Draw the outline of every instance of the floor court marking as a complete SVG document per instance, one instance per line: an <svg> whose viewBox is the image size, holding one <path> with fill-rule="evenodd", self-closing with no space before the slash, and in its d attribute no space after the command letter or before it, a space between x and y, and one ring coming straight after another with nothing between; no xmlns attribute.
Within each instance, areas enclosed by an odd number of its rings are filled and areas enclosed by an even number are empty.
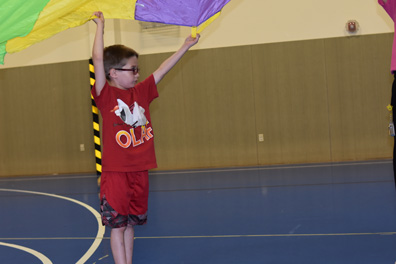
<svg viewBox="0 0 396 264"><path fill-rule="evenodd" d="M272 234L250 235L223 235L201 236L162 236L140 237L135 237L135 239L144 239L148 240L153 239L199 239L234 238L262 238L293 237L320 237L320 236L324 237L339 236L387 236L396 235L396 232L375 232L373 233L339 233L317 234ZM98 239L98 237L95 238L91 237L70 238L70 237L60 237L56 238L16 238L18 239L12 238L0 238L0 240L44 240L67 239ZM107 239L111 239L108 237L101 237L100 240ZM108 257L108 255L100 258L99 260L101 260ZM52 264L49 261L48 264ZM82 261L78 263L83 263ZM48 263L42 262L46 264Z"/></svg>
<svg viewBox="0 0 396 264"><path fill-rule="evenodd" d="M135 239L186 239L207 238L246 238L269 237L267 238L276 237L316 237L323 236L321 237L342 236L387 236L396 235L396 232L367 232L363 233L338 233L316 234L268 234L246 235L213 235L191 236L161 236L139 237L135 237ZM87 240L96 239L93 237L68 237L46 238L0 238L0 240ZM102 237L99 239L110 239L110 237Z"/></svg>
<svg viewBox="0 0 396 264"><path fill-rule="evenodd" d="M396 235L396 232L373 232L371 233L368 232L364 233L339 233L317 234L272 234L250 235L228 235L194 236L159 236L139 237L135 237L135 239L183 239L206 238L251 238L264 237L268 238L275 237L319 237L348 236L392 236ZM49 237L51 238L41 237L35 238L0 238L0 240L69 240L76 240L97 239L98 237ZM99 237L100 240L101 239L110 239L110 237Z"/></svg>
<svg viewBox="0 0 396 264"><path fill-rule="evenodd" d="M234 168L222 169L192 170L163 171L152 171L149 173L153 175L182 174L207 173L221 172L242 171L264 170L287 169L311 168L332 167L350 166L359 165L366 165L387 164L391 164L393 160L384 160L380 161L369 161L338 163L315 164L299 165L288 165L270 166L272 165L265 166ZM1 179L0 177L0 182L19 181L25 181L48 180L53 180L76 179L93 178L97 178L97 175L74 176L49 175L45 177L36 177L34 176L15 179L9 178Z"/></svg>
<svg viewBox="0 0 396 264"><path fill-rule="evenodd" d="M77 176L61 176L51 175L49 176L44 176L46 177L39 176L41 177L33 176L27 176L20 178L18 177L17 179L13 178L10 178L0 179L0 182L7 182L14 181L12 182L25 181L34 181L53 180L65 180L74 179L78 180L83 179L89 179L93 178L97 179L97 175L93 175Z"/></svg>
<svg viewBox="0 0 396 264"><path fill-rule="evenodd" d="M161 171L157 172L155 171L149 173L155 175L178 174L183 174L206 173L222 172L243 171L265 170L288 169L312 168L331 167L351 166L360 165L367 165L386 164L390 164L393 162L390 160L383 161L368 161L358 162L336 163L317 164L299 165L289 165L271 166L271 165L260 167L251 167L222 169L196 170L171 171L170 172L166 171Z"/></svg>
<svg viewBox="0 0 396 264"><path fill-rule="evenodd" d="M61 199L69 201L77 204L84 207L94 215L97 221L98 225L98 231L96 237L90 239L94 239L93 243L86 253L75 263L77 264L83 264L94 254L96 250L99 246L103 238L103 236L105 232L105 228L101 223L101 217L99 213L93 208L87 204L84 203L75 199L63 196L48 193L31 191L23 190L8 189L4 189L0 188L0 191L8 192L12 192L25 193L39 195L47 196Z"/></svg>
<svg viewBox="0 0 396 264"><path fill-rule="evenodd" d="M39 252L29 248L18 245L6 243L0 242L0 246L4 246L13 248L21 250L31 254L38 258L43 264L53 264L50 259L49 260L46 256Z"/></svg>
<svg viewBox="0 0 396 264"><path fill-rule="evenodd" d="M335 236L365 236L384 235L382 236L389 235L396 235L396 232L378 232L376 233L340 233L318 234L272 234L250 235L223 235L201 236L162 236L154 237L156 236L150 237L137 237L134 239L175 239L196 238L248 238L267 237L271 238L272 237L315 237L322 236L326 237Z"/></svg>
<svg viewBox="0 0 396 264"><path fill-rule="evenodd" d="M382 181L371 181L349 182L341 182L323 183L303 184L299 184L277 185L269 185L247 186L224 187L214 187L208 188L210 187L195 189L163 189L151 190L150 193L171 192L179 192L202 191L218 191L231 190L252 189L275 188L301 187L309 187L322 186L333 185L335 186L340 185L363 184L385 183L389 183L394 181L392 180L386 180Z"/></svg>

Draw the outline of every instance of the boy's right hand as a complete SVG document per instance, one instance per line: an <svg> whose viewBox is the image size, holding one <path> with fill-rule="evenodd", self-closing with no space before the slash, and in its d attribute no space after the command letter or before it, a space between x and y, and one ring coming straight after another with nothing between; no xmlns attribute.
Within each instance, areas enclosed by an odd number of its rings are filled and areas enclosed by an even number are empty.
<svg viewBox="0 0 396 264"><path fill-rule="evenodd" d="M93 19L93 21L97 24L104 24L104 19L105 21L103 13L101 11L97 11L93 13L93 16L95 16Z"/></svg>

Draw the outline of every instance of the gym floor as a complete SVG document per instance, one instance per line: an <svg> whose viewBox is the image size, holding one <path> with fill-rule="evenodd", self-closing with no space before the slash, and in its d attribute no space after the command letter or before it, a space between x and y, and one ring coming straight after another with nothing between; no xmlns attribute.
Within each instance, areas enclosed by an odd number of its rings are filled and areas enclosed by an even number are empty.
<svg viewBox="0 0 396 264"><path fill-rule="evenodd" d="M215 169L183 171L150 172L149 216L147 225L135 228L134 264L254 264L259 263L278 264L327 264L354 264L375 264L396 263L396 194L391 160L346 163L312 164ZM47 176L0 178L0 206L1 210L0 227L0 262L5 264L24 263L52 263L57 264L84 263L113 264L110 246L109 230L100 225L98 190L96 175L58 175Z"/></svg>

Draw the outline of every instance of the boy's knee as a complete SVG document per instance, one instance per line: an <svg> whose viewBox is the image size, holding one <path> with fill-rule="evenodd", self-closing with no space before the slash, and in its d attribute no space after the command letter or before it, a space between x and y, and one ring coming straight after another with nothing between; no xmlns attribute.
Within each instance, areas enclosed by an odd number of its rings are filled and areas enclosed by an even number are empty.
<svg viewBox="0 0 396 264"><path fill-rule="evenodd" d="M123 233L127 230L127 226L123 226L123 227L112 228L111 231L111 232L118 233Z"/></svg>

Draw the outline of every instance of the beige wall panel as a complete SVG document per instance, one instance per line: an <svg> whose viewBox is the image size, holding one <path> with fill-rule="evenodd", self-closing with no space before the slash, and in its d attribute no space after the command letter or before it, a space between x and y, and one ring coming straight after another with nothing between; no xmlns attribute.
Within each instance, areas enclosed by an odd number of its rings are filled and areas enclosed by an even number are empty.
<svg viewBox="0 0 396 264"><path fill-rule="evenodd" d="M155 122L157 155L160 169L170 169L253 165L257 164L254 110L251 73L251 50L249 46L232 48L191 51L186 54L182 61L166 78L160 87L160 98L153 106L153 118Z"/></svg>
<svg viewBox="0 0 396 264"><path fill-rule="evenodd" d="M251 71L251 50L250 46L197 51L193 53L194 59L185 61L183 69L183 82L186 116L189 121L187 147L192 150L189 155L192 161L197 162L198 167L240 166L253 165L257 164L257 154L255 130L255 123L253 99L253 85Z"/></svg>
<svg viewBox="0 0 396 264"><path fill-rule="evenodd" d="M0 136L1 148L0 157L1 163L0 176L87 172L91 172L94 165L92 135L92 116L90 107L89 88L89 77L87 61L9 69L0 71L0 105L2 132ZM85 144L85 151L80 151L80 144Z"/></svg>
<svg viewBox="0 0 396 264"><path fill-rule="evenodd" d="M160 97L154 101L151 107L159 169L180 169L337 161L360 160L388 158L392 156L393 139L387 135L388 113L385 107L390 102L390 90L393 78L389 72L392 38L393 34L380 34L370 36L302 41L189 51L159 85ZM0 176L68 173L95 172L95 168L88 66L86 60L67 63L5 69L0 70ZM140 56L141 80L154 71L171 53ZM258 142L258 134L264 134L264 142ZM80 152L80 144L85 144L85 151Z"/></svg>
<svg viewBox="0 0 396 264"><path fill-rule="evenodd" d="M321 162L330 160L330 149L327 94L326 89L324 50L323 40L314 40L253 46L253 66L254 92L256 111L257 134L264 133L264 142L258 142L258 154L259 164L307 163L314 162Z"/></svg>
<svg viewBox="0 0 396 264"><path fill-rule="evenodd" d="M358 160L388 158L392 156L392 139L388 136L387 127L389 120L388 112L385 107L390 103L391 86L392 80L389 72L392 38L390 34L383 34L353 38L340 38L324 40L326 44L327 78L329 94L329 102L332 154L334 161Z"/></svg>
<svg viewBox="0 0 396 264"><path fill-rule="evenodd" d="M150 107L155 137L155 146L158 165L160 169L172 169L181 167L188 163L187 154L188 150L185 145L186 139L186 134L185 129L186 123L184 109L182 82L182 63L179 63L168 73L158 86L159 98L154 100ZM166 53L164 54L141 56L139 59L139 64L142 69L141 80L152 73L163 61L172 54ZM188 59L184 56L183 60Z"/></svg>

